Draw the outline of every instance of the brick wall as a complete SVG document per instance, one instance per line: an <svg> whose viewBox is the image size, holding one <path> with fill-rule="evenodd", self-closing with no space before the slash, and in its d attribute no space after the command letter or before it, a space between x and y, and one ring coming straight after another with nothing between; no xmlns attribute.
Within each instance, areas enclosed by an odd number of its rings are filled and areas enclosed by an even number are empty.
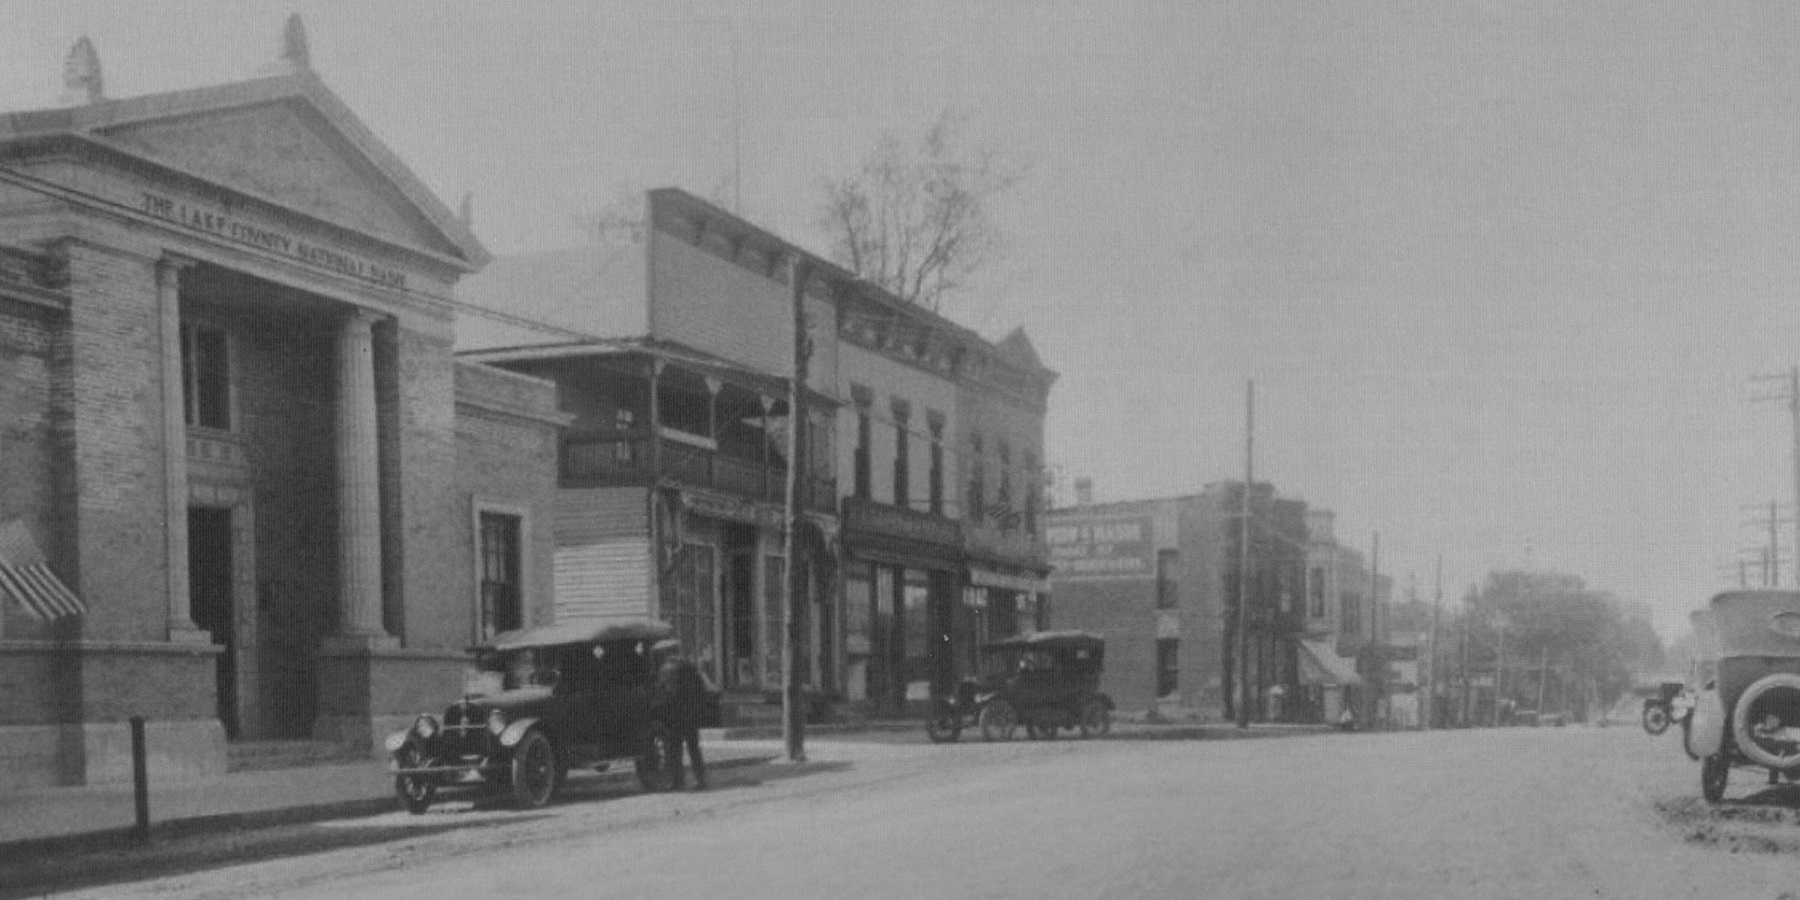
<svg viewBox="0 0 1800 900"><path fill-rule="evenodd" d="M957 433L957 389L952 381L846 342L840 348L840 397L851 398L851 383L868 387L873 391L870 467L872 499L890 504L894 497L894 464L897 442L893 406L896 397L910 404L909 433L909 494L913 510L928 510L930 446L927 411L941 412L945 417L945 515L954 515L959 479L964 478L952 436ZM847 402L839 411L837 419L837 474L840 494L849 495L854 489L854 455L857 437L857 405Z"/></svg>
<svg viewBox="0 0 1800 900"><path fill-rule="evenodd" d="M462 576L460 592L445 595L443 613L445 646L465 646L470 638L471 609L475 601L474 564L476 550L473 518L475 504L503 507L521 512L524 620L531 625L551 624L555 613L554 575L558 437L555 388L551 383L483 366L464 364L456 366L456 496L461 498L461 559L444 564L457 567Z"/></svg>
<svg viewBox="0 0 1800 900"><path fill-rule="evenodd" d="M408 648L462 648L470 637L469 603L473 594L472 545L467 481L459 480L455 363L450 355L451 341L396 327L388 355L396 369L390 415L395 417L393 463L399 472L388 481L400 494L384 506L384 532L404 536L399 558L388 562L400 577L400 635ZM533 458L521 452L521 461Z"/></svg>
<svg viewBox="0 0 1800 900"><path fill-rule="evenodd" d="M89 606L83 634L87 639L153 641L166 637L166 573L163 525L162 418L160 343L153 261L73 241L69 245L73 406L74 487L78 498L75 537L78 570L76 586Z"/></svg>
<svg viewBox="0 0 1800 900"><path fill-rule="evenodd" d="M65 561L63 533L68 521L64 513L68 499L64 484L69 466L60 422L66 422L67 409L57 410L58 380L67 378L67 337L64 313L0 298L0 520L20 518L52 561L52 568L65 576L73 573ZM20 612L15 603L0 603L0 638L48 637L48 628Z"/></svg>

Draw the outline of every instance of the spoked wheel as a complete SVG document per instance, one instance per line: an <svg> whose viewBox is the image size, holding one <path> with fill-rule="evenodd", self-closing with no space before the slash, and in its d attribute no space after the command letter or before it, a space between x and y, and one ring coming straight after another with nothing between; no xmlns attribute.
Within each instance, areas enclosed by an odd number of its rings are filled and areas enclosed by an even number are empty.
<svg viewBox="0 0 1800 900"><path fill-rule="evenodd" d="M521 807L530 809L546 806L555 792L557 767L554 750L542 731L530 730L514 750L511 766L511 787L514 800Z"/></svg>
<svg viewBox="0 0 1800 900"><path fill-rule="evenodd" d="M1723 754L1713 754L1702 760L1701 778L1703 798L1710 803L1717 803L1723 800L1730 773L1730 765Z"/></svg>
<svg viewBox="0 0 1800 900"><path fill-rule="evenodd" d="M1110 711L1104 702L1096 699L1090 701L1083 707L1079 724L1079 732L1083 738L1102 737L1110 732Z"/></svg>
<svg viewBox="0 0 1800 900"><path fill-rule="evenodd" d="M418 775L396 775L395 786L396 793L404 809L410 814L419 815L427 811L434 801L437 785L426 777ZM417 747L406 747L397 758L397 763L402 768L411 768L421 766L422 760Z"/></svg>
<svg viewBox="0 0 1800 900"><path fill-rule="evenodd" d="M1642 724L1645 731L1653 736L1663 734L1670 725L1670 719L1668 709L1658 705L1644 707L1642 715Z"/></svg>
<svg viewBox="0 0 1800 900"><path fill-rule="evenodd" d="M982 709L978 721L984 741L1012 741L1019 724L1017 710L1005 700L996 699L990 702Z"/></svg>
<svg viewBox="0 0 1800 900"><path fill-rule="evenodd" d="M673 736L665 723L658 721L651 723L646 732L643 749L636 761L636 774L641 787L645 792L660 792L673 790L673 753L681 751L674 745Z"/></svg>
<svg viewBox="0 0 1800 900"><path fill-rule="evenodd" d="M935 708L929 716L926 724L928 737L932 743L952 743L958 741L962 727L961 716L947 708Z"/></svg>

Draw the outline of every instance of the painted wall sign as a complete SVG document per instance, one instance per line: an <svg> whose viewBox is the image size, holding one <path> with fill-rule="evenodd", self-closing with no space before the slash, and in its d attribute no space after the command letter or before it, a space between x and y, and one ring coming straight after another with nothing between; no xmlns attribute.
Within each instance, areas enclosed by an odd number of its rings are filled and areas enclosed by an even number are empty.
<svg viewBox="0 0 1800 900"><path fill-rule="evenodd" d="M1127 516L1123 517L1100 517L1073 521L1061 520L1045 529L1055 581L1137 578L1149 578L1155 575L1151 520L1149 516Z"/></svg>
<svg viewBox="0 0 1800 900"><path fill-rule="evenodd" d="M178 224L195 231L220 237L233 242L262 249L382 286L399 290L406 289L406 274L367 259L312 243L288 233L250 223L216 210L144 190L140 207L141 211L156 218Z"/></svg>

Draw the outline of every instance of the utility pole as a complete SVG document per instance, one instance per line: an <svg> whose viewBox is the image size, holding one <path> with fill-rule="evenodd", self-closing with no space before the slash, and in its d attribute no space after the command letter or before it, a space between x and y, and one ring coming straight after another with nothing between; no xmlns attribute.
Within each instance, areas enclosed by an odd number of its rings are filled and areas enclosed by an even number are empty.
<svg viewBox="0 0 1800 900"><path fill-rule="evenodd" d="M1792 456L1795 521L1795 541L1796 553L1800 554L1800 365L1793 365L1785 375L1754 376L1751 380L1755 382L1781 381L1785 383L1780 393L1751 398L1755 402L1779 400L1786 401L1790 413L1792 425ZM1800 586L1800 555L1796 556L1796 584ZM1780 586L1777 580L1771 587Z"/></svg>
<svg viewBox="0 0 1800 900"><path fill-rule="evenodd" d="M1371 706L1369 720L1372 725L1378 721L1382 700L1386 692L1386 659L1380 646L1379 615L1381 609L1379 563L1380 540L1378 532L1373 532L1371 548L1369 628L1370 632L1368 648L1372 664Z"/></svg>
<svg viewBox="0 0 1800 900"><path fill-rule="evenodd" d="M1251 527L1251 503L1250 494L1253 483L1254 413L1254 380L1249 378L1246 383L1245 473L1239 513L1240 537L1238 576L1237 625L1234 643L1234 710L1237 728L1246 729L1250 721L1248 680L1247 651L1248 609L1251 553L1250 549Z"/></svg>
<svg viewBox="0 0 1800 900"><path fill-rule="evenodd" d="M1499 623L1494 678L1494 696L1492 708L1492 722L1494 727L1498 727L1501 723L1500 718L1505 656L1505 638L1506 626L1504 620Z"/></svg>
<svg viewBox="0 0 1800 900"><path fill-rule="evenodd" d="M1782 515L1783 506L1772 498L1766 507L1760 504L1740 506L1741 511L1751 514L1751 518L1739 524L1743 527L1749 527L1766 531L1761 545L1740 549L1740 554L1752 554L1757 561L1761 572L1761 585L1766 588L1780 587L1780 561L1783 551L1780 541L1779 525L1787 524L1793 520ZM1744 561L1740 558L1740 582L1747 586ZM1796 569L1796 575L1800 578L1800 569Z"/></svg>
<svg viewBox="0 0 1800 900"><path fill-rule="evenodd" d="M1469 676L1470 625L1473 611L1465 600L1463 616L1461 617L1460 654L1459 664L1460 670L1459 686L1460 690L1458 724L1462 727L1469 727L1473 726L1471 707L1471 696Z"/></svg>
<svg viewBox="0 0 1800 900"><path fill-rule="evenodd" d="M804 393L810 353L805 311L805 286L810 276L809 268L796 257L790 264L793 329L793 371L788 391L789 449L785 489L786 523L784 546L787 581L786 638L783 649L784 680L782 721L785 747L788 759L793 762L804 762L804 717L799 648L803 634L806 582L799 557L804 504L802 491L809 483L805 470L807 461Z"/></svg>
<svg viewBox="0 0 1800 900"><path fill-rule="evenodd" d="M1429 653L1427 657L1426 682L1426 708L1422 717L1422 729L1431 730L1434 726L1438 680L1438 638L1441 613L1442 591L1442 555L1440 551L1436 561L1434 600L1428 643Z"/></svg>

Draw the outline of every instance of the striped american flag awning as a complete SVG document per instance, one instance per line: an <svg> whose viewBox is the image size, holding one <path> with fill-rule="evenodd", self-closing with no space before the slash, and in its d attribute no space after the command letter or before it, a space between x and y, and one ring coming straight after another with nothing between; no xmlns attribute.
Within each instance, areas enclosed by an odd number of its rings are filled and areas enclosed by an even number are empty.
<svg viewBox="0 0 1800 900"><path fill-rule="evenodd" d="M49 568L41 552L21 520L13 519L0 523L0 593L12 597L30 616L45 621L86 613L85 605Z"/></svg>

